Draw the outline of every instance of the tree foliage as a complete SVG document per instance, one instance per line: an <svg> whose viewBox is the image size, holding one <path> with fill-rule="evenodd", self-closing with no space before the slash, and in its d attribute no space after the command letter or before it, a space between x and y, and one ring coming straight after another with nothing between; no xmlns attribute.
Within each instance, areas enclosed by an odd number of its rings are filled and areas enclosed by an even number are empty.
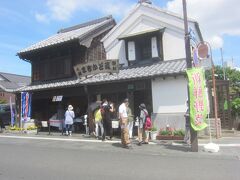
<svg viewBox="0 0 240 180"><path fill-rule="evenodd" d="M232 111L234 115L240 114L240 98L235 98L231 103Z"/></svg>
<svg viewBox="0 0 240 180"><path fill-rule="evenodd" d="M240 71L233 69L229 68L225 68L225 73L226 79L230 81L230 93L232 94L236 94L238 97L240 94ZM224 80L224 77L223 68L219 66L215 66L215 78L220 80ZM211 70L207 70L206 73L206 78L207 80L211 80L212 78L212 74Z"/></svg>

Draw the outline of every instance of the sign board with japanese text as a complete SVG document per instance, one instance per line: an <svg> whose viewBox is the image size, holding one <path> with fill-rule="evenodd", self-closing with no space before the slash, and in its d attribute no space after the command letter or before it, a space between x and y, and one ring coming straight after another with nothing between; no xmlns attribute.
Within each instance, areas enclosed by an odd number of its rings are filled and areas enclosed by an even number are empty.
<svg viewBox="0 0 240 180"><path fill-rule="evenodd" d="M62 95L58 96L53 96L52 101L53 102L61 102L63 97Z"/></svg>
<svg viewBox="0 0 240 180"><path fill-rule="evenodd" d="M206 92L205 89L205 74L203 69L201 68L193 68L188 70L187 71L188 81L190 100L190 119L192 128L196 131L200 131L207 127L206 119L208 111L207 98Z"/></svg>
<svg viewBox="0 0 240 180"><path fill-rule="evenodd" d="M118 60L98 60L96 61L91 61L87 63L81 64L79 64L75 66L74 67L75 72L78 78L85 77L89 75L93 75L101 73L118 73L119 71L119 64Z"/></svg>
<svg viewBox="0 0 240 180"><path fill-rule="evenodd" d="M198 67L201 67L205 69L205 70L210 69L212 68L213 64L212 65L212 61L211 57L212 58L209 54L211 51L210 45L208 43L204 42L200 42L197 46L197 51L196 55L197 53L197 58L199 59L199 63Z"/></svg>

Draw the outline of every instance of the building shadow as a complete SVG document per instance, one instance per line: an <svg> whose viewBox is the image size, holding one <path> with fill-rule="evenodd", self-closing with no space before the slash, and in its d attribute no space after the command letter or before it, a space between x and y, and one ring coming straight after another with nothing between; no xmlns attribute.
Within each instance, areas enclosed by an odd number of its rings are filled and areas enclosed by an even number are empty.
<svg viewBox="0 0 240 180"><path fill-rule="evenodd" d="M112 143L112 145L113 147L122 148L122 144L120 143Z"/></svg>
<svg viewBox="0 0 240 180"><path fill-rule="evenodd" d="M191 152L191 147L188 145L181 145L177 146L170 144L161 144L161 146L162 146L166 149L177 151L186 152Z"/></svg>

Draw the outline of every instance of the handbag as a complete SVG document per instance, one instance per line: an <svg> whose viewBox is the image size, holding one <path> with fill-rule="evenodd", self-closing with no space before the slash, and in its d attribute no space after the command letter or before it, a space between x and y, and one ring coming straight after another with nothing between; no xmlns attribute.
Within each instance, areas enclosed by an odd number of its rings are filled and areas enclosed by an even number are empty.
<svg viewBox="0 0 240 180"><path fill-rule="evenodd" d="M144 126L144 130L150 130L152 127L152 122L150 116L144 111L146 118Z"/></svg>

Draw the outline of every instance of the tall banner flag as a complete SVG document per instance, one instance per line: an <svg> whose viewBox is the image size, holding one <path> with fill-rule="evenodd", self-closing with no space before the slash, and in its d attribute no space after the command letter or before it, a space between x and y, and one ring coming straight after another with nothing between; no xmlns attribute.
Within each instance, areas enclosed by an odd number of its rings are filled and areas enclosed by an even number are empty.
<svg viewBox="0 0 240 180"><path fill-rule="evenodd" d="M31 116L31 94L27 92L22 92L21 95L21 117L22 121L25 121L30 120Z"/></svg>
<svg viewBox="0 0 240 180"><path fill-rule="evenodd" d="M13 108L11 95L10 97L10 104L11 118L11 125L13 128L15 121L15 112Z"/></svg>
<svg viewBox="0 0 240 180"><path fill-rule="evenodd" d="M207 109L207 97L205 91L205 74L203 69L201 68L193 68L188 70L187 71L188 81L190 100L190 120L192 128L196 131L200 131L207 127L206 119L208 110Z"/></svg>

